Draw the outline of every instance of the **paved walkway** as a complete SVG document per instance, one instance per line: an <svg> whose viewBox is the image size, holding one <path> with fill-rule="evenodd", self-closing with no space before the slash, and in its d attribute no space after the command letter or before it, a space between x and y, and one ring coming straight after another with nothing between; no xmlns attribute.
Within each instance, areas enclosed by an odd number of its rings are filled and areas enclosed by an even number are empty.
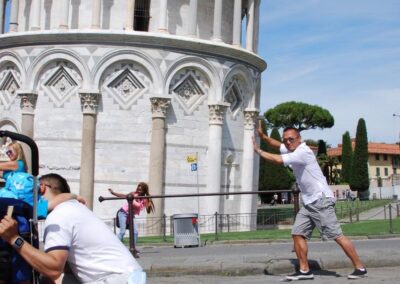
<svg viewBox="0 0 400 284"><path fill-rule="evenodd" d="M296 256L292 251L292 241L283 241L281 242L247 243L215 243L203 247L185 248L161 247L139 247L142 253L138 260L146 272L151 276L188 275L250 275L267 273L273 275L291 273L297 264ZM400 236L387 236L393 238L383 239L363 239L353 240L359 255L366 266L372 267L398 266L400 262L400 255L398 251L400 244ZM329 270L343 268L352 269L351 262L335 242L311 241L309 245L309 253L310 265L313 270Z"/></svg>
<svg viewBox="0 0 400 284"><path fill-rule="evenodd" d="M208 241L206 247L176 248L172 246L156 246L138 247L141 252L140 263L149 276L153 277L158 276L195 275L260 275L264 274L277 275L291 273L298 264L296 257L292 250L292 240L271 241L265 240L263 241L245 241L223 242ZM400 246L400 235L386 235L388 236L352 238L358 253L366 266L372 268L400 266L400 254L398 250ZM316 240L309 242L309 253L310 267L316 271L321 271L339 269L347 269L352 270L352 264L341 249L334 241L324 242ZM360 214L360 220L375 219L384 219L385 215L382 206ZM392 217L396 217L396 203L393 203Z"/></svg>

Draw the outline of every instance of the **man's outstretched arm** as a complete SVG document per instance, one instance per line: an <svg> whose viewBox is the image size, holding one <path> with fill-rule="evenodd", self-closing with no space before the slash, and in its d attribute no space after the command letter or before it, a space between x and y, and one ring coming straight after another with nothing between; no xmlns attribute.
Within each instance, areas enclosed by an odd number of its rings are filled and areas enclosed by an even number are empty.
<svg viewBox="0 0 400 284"><path fill-rule="evenodd" d="M271 146L277 149L279 149L281 144L281 142L270 137L265 134L264 131L263 123L260 119L258 122L257 133L260 138L261 139Z"/></svg>
<svg viewBox="0 0 400 284"><path fill-rule="evenodd" d="M20 248L15 248L18 253L24 258L27 263L40 273L46 277L52 280L58 279L63 272L65 264L67 260L68 256L68 250L60 249L54 250L46 253L37 249L25 241ZM0 237L4 240L11 245L13 245L15 240L19 237L18 234L17 222L9 216L5 216L0 222Z"/></svg>
<svg viewBox="0 0 400 284"><path fill-rule="evenodd" d="M283 165L283 160L280 154L274 154L261 150L256 141L254 137L252 137L254 150L257 154L259 154L262 158L271 162L279 165Z"/></svg>

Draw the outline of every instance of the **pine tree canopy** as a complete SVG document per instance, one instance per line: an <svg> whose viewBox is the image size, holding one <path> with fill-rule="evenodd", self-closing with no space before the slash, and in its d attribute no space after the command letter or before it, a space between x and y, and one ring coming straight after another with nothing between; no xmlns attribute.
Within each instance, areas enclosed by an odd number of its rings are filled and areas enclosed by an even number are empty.
<svg viewBox="0 0 400 284"><path fill-rule="evenodd" d="M316 105L311 105L299 102L290 101L290 102L282 103L269 110L264 114L269 124L273 127L279 128L294 127L301 131L309 129L314 129L318 128L322 129L327 128L331 128L334 124L334 119L328 110L322 108Z"/></svg>

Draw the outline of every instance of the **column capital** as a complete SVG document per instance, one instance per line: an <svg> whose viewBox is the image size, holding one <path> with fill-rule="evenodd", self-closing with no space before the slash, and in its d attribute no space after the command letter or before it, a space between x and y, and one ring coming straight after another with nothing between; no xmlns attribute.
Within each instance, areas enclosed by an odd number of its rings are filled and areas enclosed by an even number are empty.
<svg viewBox="0 0 400 284"><path fill-rule="evenodd" d="M152 118L166 118L167 111L169 106L171 102L171 98L167 97L152 97L150 98L151 106Z"/></svg>
<svg viewBox="0 0 400 284"><path fill-rule="evenodd" d="M256 121L258 117L259 111L258 109L251 109L249 108L244 110L244 128L247 130L254 130L254 128Z"/></svg>
<svg viewBox="0 0 400 284"><path fill-rule="evenodd" d="M221 102L219 103L211 104L207 105L209 106L209 124L212 125L221 125L223 124L224 116L226 110L229 106L230 105L229 103Z"/></svg>
<svg viewBox="0 0 400 284"><path fill-rule="evenodd" d="M81 103L81 109L83 114L97 114L98 107L100 98L101 97L101 93L97 92L85 91L81 90L83 91L79 91L79 95Z"/></svg>
<svg viewBox="0 0 400 284"><path fill-rule="evenodd" d="M21 100L20 102L20 106L22 114L34 114L35 109L36 107L38 95L37 93L26 91L17 91L17 95L19 96Z"/></svg>

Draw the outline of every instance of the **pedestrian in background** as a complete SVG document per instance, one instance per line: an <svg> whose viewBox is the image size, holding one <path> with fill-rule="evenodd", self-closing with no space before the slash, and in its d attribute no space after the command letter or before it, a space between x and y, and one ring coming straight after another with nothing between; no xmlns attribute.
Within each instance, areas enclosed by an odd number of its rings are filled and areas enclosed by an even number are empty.
<svg viewBox="0 0 400 284"><path fill-rule="evenodd" d="M128 202L125 202L122 207L118 210L117 215L120 231L119 229L118 237L122 242L127 228L127 224L129 224L129 206ZM151 198L135 198L132 202L134 213L133 217L139 215L144 208L148 214L152 213L155 210L153 202ZM130 194L135 197L139 197L150 196L148 184L144 182L140 182L137 186L136 190L127 194L119 193L110 188L108 189L111 194L117 197L124 198L128 198L126 197ZM138 227L137 222L134 222L134 241L136 245L138 236Z"/></svg>

